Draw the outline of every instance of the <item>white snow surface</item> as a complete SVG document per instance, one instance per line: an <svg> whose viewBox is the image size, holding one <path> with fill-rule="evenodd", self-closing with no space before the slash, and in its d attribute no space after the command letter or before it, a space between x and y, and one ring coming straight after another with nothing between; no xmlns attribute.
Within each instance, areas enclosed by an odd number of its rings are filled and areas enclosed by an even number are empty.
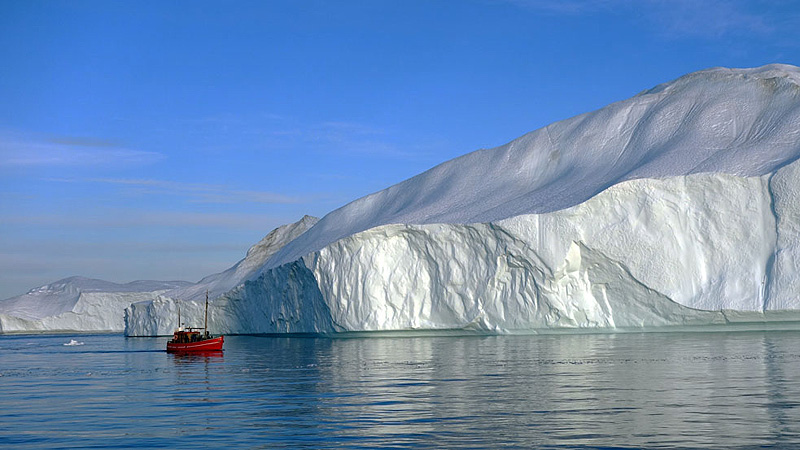
<svg viewBox="0 0 800 450"><path fill-rule="evenodd" d="M525 214L547 213L574 206L623 181L644 178L660 178L701 173L724 173L741 176L757 176L771 173L800 156L800 68L776 64L752 69L715 68L687 75L601 109L552 124L527 134L501 147L476 151L444 163L396 185L357 200L327 215L311 230L276 254L267 264L270 268L290 262L355 233L386 224L485 223Z"/></svg>
<svg viewBox="0 0 800 450"><path fill-rule="evenodd" d="M800 317L800 201L800 77L800 69L784 64L751 69L710 69L688 75L602 109L547 126L497 148L473 152L336 210L273 255L254 277L216 299L210 307L210 328L223 333L260 333L454 329L501 333L588 328L614 329L778 322L796 326ZM151 303L134 305L128 311L128 334L166 334L172 331L162 317L174 313L174 304L163 298Z"/></svg>

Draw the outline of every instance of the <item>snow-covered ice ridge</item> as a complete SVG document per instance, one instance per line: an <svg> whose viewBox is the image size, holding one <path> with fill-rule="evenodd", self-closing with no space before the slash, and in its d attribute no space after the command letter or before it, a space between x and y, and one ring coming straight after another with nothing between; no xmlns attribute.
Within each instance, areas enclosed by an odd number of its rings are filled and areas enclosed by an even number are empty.
<svg viewBox="0 0 800 450"><path fill-rule="evenodd" d="M795 162L800 155L800 69L784 64L751 69L710 69L690 74L599 110L549 125L500 147L473 152L335 210L268 259L256 276L214 300L209 324L220 333L327 332L438 329L466 329L497 333L586 328L611 329L798 320L800 316L800 201L800 163ZM171 331L161 316L170 307L167 301L129 310L127 334L165 334Z"/></svg>

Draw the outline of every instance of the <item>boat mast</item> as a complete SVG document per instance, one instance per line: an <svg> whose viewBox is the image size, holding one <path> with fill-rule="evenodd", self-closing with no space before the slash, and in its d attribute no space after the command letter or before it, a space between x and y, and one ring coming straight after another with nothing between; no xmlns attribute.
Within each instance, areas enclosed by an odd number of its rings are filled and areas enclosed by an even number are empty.
<svg viewBox="0 0 800 450"><path fill-rule="evenodd" d="M180 329L181 327L181 320L180 305L178 305L178 324L177 329Z"/></svg>
<svg viewBox="0 0 800 450"><path fill-rule="evenodd" d="M206 333L207 335L208 333L207 323L208 305L208 295L209 297L208 289L206 295L204 322L204 329Z"/></svg>

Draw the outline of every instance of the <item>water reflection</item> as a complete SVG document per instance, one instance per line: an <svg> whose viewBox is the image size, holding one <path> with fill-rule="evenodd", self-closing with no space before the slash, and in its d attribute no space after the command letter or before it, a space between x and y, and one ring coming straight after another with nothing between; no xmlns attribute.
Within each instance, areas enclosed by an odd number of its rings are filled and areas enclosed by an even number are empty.
<svg viewBox="0 0 800 450"><path fill-rule="evenodd" d="M796 437L798 416L793 404L787 403L779 367L786 367L785 351L749 335L705 334L665 335L629 335L449 337L352 339L293 339L264 341L265 355L281 355L280 362L270 358L256 360L248 375L250 386L263 400L258 411L280 416L302 434L319 436L320 432L337 442L390 443L401 446L422 442L437 442L443 447L477 446L492 447L502 442L521 445L598 446L623 443L641 447L683 447L726 448L769 445L781 437ZM275 432L265 420L266 431Z"/></svg>
<svg viewBox="0 0 800 450"><path fill-rule="evenodd" d="M172 358L173 361L178 364L187 364L208 363L214 360L222 359L224 355L224 351L204 351L200 352L172 352L168 353Z"/></svg>
<svg viewBox="0 0 800 450"><path fill-rule="evenodd" d="M780 340L771 335L765 335L762 340L764 356L764 378L767 382L764 391L766 410L770 425L768 433L771 442L791 440L796 441L800 440L797 427L793 425L797 418L796 410L800 404L800 389L797 383L785 374L787 360L797 359L797 355L785 355L781 348Z"/></svg>
<svg viewBox="0 0 800 450"><path fill-rule="evenodd" d="M128 339L110 336L86 336L83 351L61 345L70 339L41 337L0 339L0 442L12 442L16 448L98 448L108 444L110 435L120 447L150 448L168 440L178 446L265 448L500 448L755 448L759 447L796 448L800 441L800 332L753 332L542 336L385 337L344 339L231 336L223 354L167 354L162 339ZM26 446L31 436L45 436L34 444Z"/></svg>

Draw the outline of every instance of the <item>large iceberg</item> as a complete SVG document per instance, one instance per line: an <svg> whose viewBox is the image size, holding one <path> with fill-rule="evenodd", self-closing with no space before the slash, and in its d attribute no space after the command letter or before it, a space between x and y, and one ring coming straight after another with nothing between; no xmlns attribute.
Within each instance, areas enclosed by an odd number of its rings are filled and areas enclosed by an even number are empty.
<svg viewBox="0 0 800 450"><path fill-rule="evenodd" d="M711 69L693 73L602 109L546 126L497 148L476 151L444 163L410 179L350 203L320 219L292 225L266 241L258 256L194 285L181 287L125 308L125 332L129 335L169 335L177 324L178 307L187 325L202 324L202 299L210 292L209 325L214 333L324 333L400 330L468 330L493 333L640 329L664 327L752 325L796 327L800 322L800 201L800 69L782 64L752 69Z"/></svg>
<svg viewBox="0 0 800 450"><path fill-rule="evenodd" d="M465 329L492 332L534 332L543 330L599 328L614 329L741 323L796 323L800 309L800 202L800 81L800 69L784 64L751 69L710 69L687 75L602 109L549 125L500 147L472 152L332 212L269 259L258 275L213 301L211 326L225 333L341 332L346 331ZM127 318L129 335L167 331L141 326L153 318L135 313Z"/></svg>

